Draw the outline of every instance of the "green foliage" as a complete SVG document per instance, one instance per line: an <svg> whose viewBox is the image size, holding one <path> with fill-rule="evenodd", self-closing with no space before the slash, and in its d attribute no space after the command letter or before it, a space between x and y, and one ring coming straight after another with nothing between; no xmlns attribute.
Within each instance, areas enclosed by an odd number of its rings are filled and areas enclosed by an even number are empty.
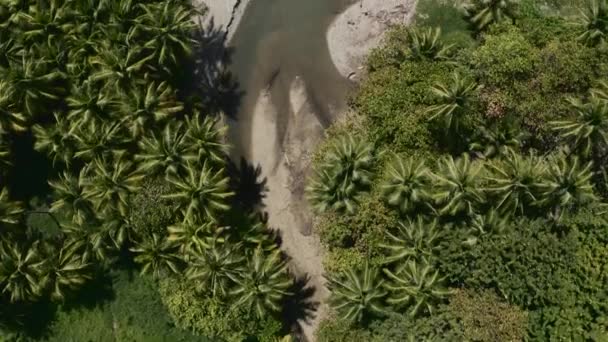
<svg viewBox="0 0 608 342"><path fill-rule="evenodd" d="M430 115L429 120L440 120L444 128L449 131L453 130L458 132L463 118L461 117L468 108L468 104L479 88L477 84L472 80L464 77L458 73L454 73L448 85L441 83L435 85L430 89L436 97L438 103L428 108Z"/></svg>
<svg viewBox="0 0 608 342"><path fill-rule="evenodd" d="M456 160L451 156L444 157L439 162L439 169L437 173L433 174L435 181L435 192L433 196L438 206L438 214L445 215L455 216L461 214L470 215L476 212L476 207L484 200L480 185L480 176L483 176L484 165L478 162L471 161L469 156L466 154Z"/></svg>
<svg viewBox="0 0 608 342"><path fill-rule="evenodd" d="M164 239L155 234L145 239L129 250L136 254L134 261L142 265L141 275L151 273L153 277L157 278L179 272L179 260L176 245L166 239Z"/></svg>
<svg viewBox="0 0 608 342"><path fill-rule="evenodd" d="M605 44L606 40L606 36L608 33L608 3L604 0L588 0L587 6L585 10L581 12L579 19L579 25L582 32L577 39L589 45L596 45Z"/></svg>
<svg viewBox="0 0 608 342"><path fill-rule="evenodd" d="M405 58L411 60L448 60L450 57L450 51L453 46L444 44L441 38L441 28L432 28L420 29L414 28L409 30L408 29L407 45L407 49L405 53Z"/></svg>
<svg viewBox="0 0 608 342"><path fill-rule="evenodd" d="M449 296L451 292L442 285L444 279L439 277L439 272L433 269L426 261L418 262L414 260L409 260L402 264L393 272L389 269L383 270L390 280L386 286L390 293L388 303L395 305L396 308L406 308L409 315L414 316L423 313L433 314L434 306Z"/></svg>
<svg viewBox="0 0 608 342"><path fill-rule="evenodd" d="M339 342L362 341L369 341L371 337L369 331L354 326L352 322L339 319L340 318L331 318L322 321L320 324L315 336L317 341L322 342Z"/></svg>
<svg viewBox="0 0 608 342"><path fill-rule="evenodd" d="M385 259L386 263L401 261L406 261L411 259L419 261L430 259L435 253L438 247L438 243L441 238L442 233L436 220L426 223L420 215L416 221L410 221L406 223L400 223L397 228L397 232L394 234L389 231L385 232L388 236L388 243L379 245L389 251L388 255Z"/></svg>
<svg viewBox="0 0 608 342"><path fill-rule="evenodd" d="M321 213L331 210L353 213L359 204L358 197L367 190L372 180L373 174L373 163L375 158L373 145L362 139L349 135L340 138L334 143L321 164L314 168L314 175L306 188L308 199L315 211Z"/></svg>
<svg viewBox="0 0 608 342"><path fill-rule="evenodd" d="M431 197L428 190L429 188L429 169L425 166L424 162L410 157L406 160L396 154L392 159L387 168L385 179L381 186L386 202L390 205L398 208L403 213L411 212Z"/></svg>
<svg viewBox="0 0 608 342"><path fill-rule="evenodd" d="M519 3L519 0L473 0L464 6L464 16L474 30L480 31L486 29L490 24L498 22L505 19L515 20L517 16L517 7Z"/></svg>
<svg viewBox="0 0 608 342"><path fill-rule="evenodd" d="M523 341L527 335L528 313L516 306L510 305L502 300L494 293L488 290L484 290L477 292L466 290L456 290L450 298L450 302L445 311L457 319L459 325L463 335L463 339L469 341Z"/></svg>
<svg viewBox="0 0 608 342"><path fill-rule="evenodd" d="M140 190L131 196L129 219L132 225L132 228L135 234L141 237L146 237L155 234L162 236L167 235L167 227L174 223L176 213L174 201L163 198L171 192L171 186L160 177L147 177L142 183Z"/></svg>
<svg viewBox="0 0 608 342"><path fill-rule="evenodd" d="M329 280L329 287L332 292L330 300L331 307L339 313L341 319L354 321L359 323L364 322L376 315L380 315L385 312L382 301L386 294L383 288L384 281L379 275L378 270L372 267L366 262L364 266L356 269L350 269L338 276L331 277Z"/></svg>
<svg viewBox="0 0 608 342"><path fill-rule="evenodd" d="M232 306L227 308L225 304L216 299L199 295L194 291L195 285L185 280L168 278L160 282L160 289L161 297L176 325L181 328L190 330L198 335L207 336L213 339L224 339L228 341L240 342L250 336L269 335L268 328L275 328L274 335L278 333L277 323L270 315L262 320L254 318L254 314L245 310L241 307Z"/></svg>

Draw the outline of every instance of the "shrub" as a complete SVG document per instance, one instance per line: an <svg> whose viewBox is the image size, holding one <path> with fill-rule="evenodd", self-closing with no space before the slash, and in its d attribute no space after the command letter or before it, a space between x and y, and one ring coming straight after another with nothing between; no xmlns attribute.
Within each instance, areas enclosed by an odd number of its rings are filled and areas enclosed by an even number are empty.
<svg viewBox="0 0 608 342"><path fill-rule="evenodd" d="M370 341L370 332L355 326L350 322L333 317L322 320L316 333L316 339L320 342L340 342L363 341Z"/></svg>
<svg viewBox="0 0 608 342"><path fill-rule="evenodd" d="M167 235L167 227L176 222L174 204L170 201L161 197L171 192L171 186L161 176L149 179L144 182L140 191L135 194L131 201L130 219L135 233L140 236L152 236L153 233L162 236Z"/></svg>
<svg viewBox="0 0 608 342"><path fill-rule="evenodd" d="M199 295L195 291L195 285L180 279L164 279L160 284L159 289L161 297L176 326L192 331L198 335L207 336L213 339L223 339L227 341L241 342L249 337L265 336L265 340L272 336L277 336L282 325L269 315L264 320L260 320L251 312L246 312L234 306L230 306L215 299Z"/></svg>
<svg viewBox="0 0 608 342"><path fill-rule="evenodd" d="M479 292L463 289L454 292L447 307L447 311L458 320L461 329L463 334L463 339L467 341L523 341L527 334L528 315L526 311L502 301L495 293L490 290L482 290Z"/></svg>

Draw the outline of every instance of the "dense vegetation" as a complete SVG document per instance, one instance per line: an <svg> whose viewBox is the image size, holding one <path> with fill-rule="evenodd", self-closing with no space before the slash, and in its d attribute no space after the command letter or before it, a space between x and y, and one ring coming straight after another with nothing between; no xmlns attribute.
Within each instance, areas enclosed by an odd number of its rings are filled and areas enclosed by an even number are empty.
<svg viewBox="0 0 608 342"><path fill-rule="evenodd" d="M225 339L237 342L247 337L272 342L283 329L280 317L292 281L273 235L252 208L234 202L235 183L227 172L227 150L210 89L203 89L194 52L205 48L193 17L199 14L188 1L25 0L0 2L0 341L37 339L62 341L109 340L124 341ZM132 269L140 269L142 276L130 276Z"/></svg>
<svg viewBox="0 0 608 342"><path fill-rule="evenodd" d="M533 1L473 1L460 10L437 0L419 4L433 10L420 17L415 28L396 28L368 61L369 74L351 102L356 114L335 125L315 158L315 168L307 189L309 201L318 215L316 229L328 251L325 262L330 287L332 314L318 330L319 341L517 341L605 341L608 337L608 243L606 158L608 151L608 49L605 38L608 33L608 6L605 0L591 1L577 18L577 24L556 15L556 7Z"/></svg>

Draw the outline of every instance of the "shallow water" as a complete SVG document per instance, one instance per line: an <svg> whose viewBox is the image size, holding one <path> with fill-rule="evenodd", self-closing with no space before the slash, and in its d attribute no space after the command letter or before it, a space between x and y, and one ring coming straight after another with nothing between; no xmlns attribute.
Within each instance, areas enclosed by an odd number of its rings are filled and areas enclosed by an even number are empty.
<svg viewBox="0 0 608 342"><path fill-rule="evenodd" d="M256 101L261 92L269 90L273 104L278 108L277 129L278 141L282 141L289 119L289 89L294 77L299 76L305 81L309 98L318 118L322 125L328 126L336 112L345 106L346 98L351 83L340 75L331 61L326 40L326 31L333 18L355 0L252 0L247 9L230 43L232 54L231 69L244 93L236 118L236 126L231 134L236 153L246 155L252 143L250 138L251 116Z"/></svg>

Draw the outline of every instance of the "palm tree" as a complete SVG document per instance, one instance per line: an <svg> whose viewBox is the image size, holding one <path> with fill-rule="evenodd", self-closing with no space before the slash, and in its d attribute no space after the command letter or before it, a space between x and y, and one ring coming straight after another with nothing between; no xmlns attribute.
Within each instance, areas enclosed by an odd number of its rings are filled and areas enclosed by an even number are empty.
<svg viewBox="0 0 608 342"><path fill-rule="evenodd" d="M436 181L435 185L436 191L433 197L437 203L440 215L457 215L463 213L467 215L473 214L477 205L483 201L483 197L479 182L483 169L483 164L472 162L467 154L454 161L453 156L448 156L441 159L439 165L439 172L432 175Z"/></svg>
<svg viewBox="0 0 608 342"><path fill-rule="evenodd" d="M182 203L186 210L186 218L193 218L199 215L210 220L215 221L219 212L228 210L230 208L227 201L233 194L229 189L229 178L224 175L224 169L222 168L215 170L205 161L202 168L196 167L190 163L188 163L185 176L170 174L167 179L175 188L174 192L163 197L169 199L174 199Z"/></svg>
<svg viewBox="0 0 608 342"><path fill-rule="evenodd" d="M184 3L168 2L146 5L140 5L142 9L145 13L137 19L134 28L136 31L135 35L140 36L144 41L143 46L151 51L155 52L153 56L157 65L166 70L171 66L178 66L178 58L183 55L188 55L192 53L191 44L195 43L192 37L192 32L196 29L196 25L192 19L194 12L192 8Z"/></svg>
<svg viewBox="0 0 608 342"><path fill-rule="evenodd" d="M331 292L330 304L338 313L342 319L359 322L362 322L374 315L380 315L384 313L383 300L387 293L383 289L384 280L379 276L378 270L373 268L366 262L362 269L357 270L349 269L340 277L329 277L329 288Z"/></svg>
<svg viewBox="0 0 608 342"><path fill-rule="evenodd" d="M432 267L426 262L418 263L413 260L408 260L394 272L384 268L383 272L392 280L384 286L392 293L387 300L391 304L400 306L407 305L409 316L415 316L423 312L433 313L433 309L436 304L444 300L451 292L442 285L443 279L439 277L438 271L434 271Z"/></svg>
<svg viewBox="0 0 608 342"><path fill-rule="evenodd" d="M600 80L594 88L590 89L590 93L592 97L595 97L599 99L604 101L608 101L608 81L604 80Z"/></svg>
<svg viewBox="0 0 608 342"><path fill-rule="evenodd" d="M244 267L245 258L239 249L242 247L238 244L234 245L214 241L207 246L197 245L189 251L188 258L188 266L185 273L186 277L191 280L196 284L198 290L216 297L225 298L228 294L231 287L239 282L243 272L248 272Z"/></svg>
<svg viewBox="0 0 608 342"><path fill-rule="evenodd" d="M177 253L177 249L175 245L167 240L160 237L156 234L153 235L136 244L137 245L129 250L137 254L134 259L136 263L142 264L141 275L151 273L154 278L159 278L170 273L179 273L180 267L179 265L180 261Z"/></svg>
<svg viewBox="0 0 608 342"><path fill-rule="evenodd" d="M19 109L18 103L14 102L17 97L15 94L16 89L10 86L9 82L3 79L0 79L0 133L15 131L19 132L27 130L27 119Z"/></svg>
<svg viewBox="0 0 608 342"><path fill-rule="evenodd" d="M92 222L61 222L61 228L66 238L64 242L64 248L79 256L82 263L87 264L94 262L102 264L106 264L110 262L109 254L113 249L108 240L108 234L103 225L96 221Z"/></svg>
<svg viewBox="0 0 608 342"><path fill-rule="evenodd" d="M599 150L605 148L608 144L608 102L600 99L599 97L593 96L588 102L584 103L580 100L571 98L569 101L577 117L570 119L549 122L553 129L559 132L562 137L566 139L572 139L574 144L575 148L580 149L584 156L589 156L593 149Z"/></svg>
<svg viewBox="0 0 608 342"><path fill-rule="evenodd" d="M420 215L416 221L409 221L406 223L399 223L396 234L387 231L388 238L388 242L379 246L385 248L389 251L390 255L385 258L386 263L413 259L414 260L419 260L422 258L431 258L439 247L438 244L442 236L442 232L438 228L438 224L436 220L427 223Z"/></svg>
<svg viewBox="0 0 608 342"><path fill-rule="evenodd" d="M586 10L581 10L581 14L579 20L579 25L582 32L577 39L588 45L595 46L605 44L608 31L608 4L606 0L589 0Z"/></svg>
<svg viewBox="0 0 608 342"><path fill-rule="evenodd" d="M168 241L176 243L180 247L180 251L185 254L190 250L197 246L206 247L210 246L210 244L214 239L218 239L217 234L223 230L216 227L212 222L205 222L201 223L197 220L190 217L186 217L183 222L172 225L167 228L169 234L168 237Z"/></svg>
<svg viewBox="0 0 608 342"><path fill-rule="evenodd" d="M91 58L90 61L91 65L95 67L97 71L92 74L91 79L95 81L101 80L106 81L107 87L117 87L122 90L129 89L133 83L137 80L143 71L149 66L148 63L154 57L153 55L143 56L143 49L132 46L115 48L108 42L106 46L99 47L99 55Z"/></svg>
<svg viewBox="0 0 608 342"><path fill-rule="evenodd" d="M101 231L106 237L106 239L111 248L119 250L129 238L133 229L133 225L130 215L124 215L117 211L108 211L101 214L99 218L101 222Z"/></svg>
<svg viewBox="0 0 608 342"><path fill-rule="evenodd" d="M314 169L315 174L306 189L309 201L319 214L330 209L352 213L356 208L358 201L357 197L361 192L365 191L371 182L374 157L374 146L363 139L355 139L351 134L341 138L332 145L324 162Z"/></svg>
<svg viewBox="0 0 608 342"><path fill-rule="evenodd" d="M519 4L519 0L472 0L472 2L464 6L464 17L475 31L481 31L488 27L491 24L507 19L514 21L517 16L517 5Z"/></svg>
<svg viewBox="0 0 608 342"><path fill-rule="evenodd" d="M526 133L522 132L520 128L513 125L509 125L505 126L502 125L491 128L480 126L476 128L478 130L478 134L474 142L470 144L470 149L473 151L478 151L482 158L492 158L506 155L511 150L519 150L528 135Z"/></svg>
<svg viewBox="0 0 608 342"><path fill-rule="evenodd" d="M77 250L68 245L63 247L58 251L51 251L50 255L46 260L44 271L44 275L41 281L45 287L51 289L51 299L61 301L65 300L65 290L74 289L83 285L88 280L92 278L88 271L90 264L84 262L82 256L78 254Z"/></svg>
<svg viewBox="0 0 608 342"><path fill-rule="evenodd" d="M289 294L288 290L293 283L287 272L287 262L281 258L281 250L276 250L265 256L262 248L256 248L254 253L245 269L236 280L236 284L229 294L234 300L235 306L242 307L255 312L259 318L263 318L270 312L277 312L281 310L280 303L284 296Z"/></svg>
<svg viewBox="0 0 608 342"><path fill-rule="evenodd" d="M68 4L57 0L48 0L43 3L40 3L36 6L31 6L27 12L19 12L16 18L20 28L20 34L26 43L31 44L40 43L44 43L48 46L52 46L56 40L62 39L64 35L68 34L73 27L73 19Z"/></svg>
<svg viewBox="0 0 608 342"><path fill-rule="evenodd" d="M85 197L94 203L96 210L101 211L109 211L116 210L126 217L129 207L129 196L137 191L144 176L135 169L134 164L123 157L117 160L99 159L95 159L89 167L90 176L84 179L82 183L84 190Z"/></svg>
<svg viewBox="0 0 608 342"><path fill-rule="evenodd" d="M7 134L0 133L0 180L1 182L9 169L13 164L10 143L9 139Z"/></svg>
<svg viewBox="0 0 608 342"><path fill-rule="evenodd" d="M111 96L110 92L102 90L98 83L90 79L80 84L74 85L70 95L66 100L70 109L67 117L72 123L73 129L85 125L90 125L99 124L111 118L116 100Z"/></svg>
<svg viewBox="0 0 608 342"><path fill-rule="evenodd" d="M49 101L58 101L65 91L62 83L66 76L62 72L55 70L49 70L46 60L41 59L37 59L27 53L23 53L20 63L11 63L10 67L6 69L0 69L0 76L6 82L2 85L6 87L6 93L11 95L16 108L20 108L13 113L23 113L29 119L35 117L41 109L44 112L43 104Z"/></svg>
<svg viewBox="0 0 608 342"><path fill-rule="evenodd" d="M579 158L575 156L568 158L566 152L562 152L550 158L548 170L541 182L540 186L543 191L542 195L543 199L539 201L542 204L554 206L557 216L561 216L563 209L590 202L597 200L591 180L593 176L592 166L593 162L582 163Z"/></svg>
<svg viewBox="0 0 608 342"><path fill-rule="evenodd" d="M21 44L8 32L4 31L0 27L0 68L9 68L12 63L19 62L20 58L20 54L23 48Z"/></svg>
<svg viewBox="0 0 608 342"><path fill-rule="evenodd" d="M96 159L110 158L116 155L123 153L125 149L125 145L130 141L123 129L123 121L106 121L99 123L91 122L91 124L82 126L75 130L73 134L77 144L77 151L74 156L87 162L90 162Z"/></svg>
<svg viewBox="0 0 608 342"><path fill-rule="evenodd" d="M222 163L226 157L227 147L222 141L228 127L222 127L218 128L218 121L207 115L203 120L201 114L198 113L194 115L186 117L186 128L187 126L186 139L190 147L197 153L199 162L209 159L211 161Z"/></svg>
<svg viewBox="0 0 608 342"><path fill-rule="evenodd" d="M7 225L11 226L16 225L22 222L23 218L24 209L21 202L12 201L9 197L9 193L7 187L3 187L0 191L0 226L4 226Z"/></svg>
<svg viewBox="0 0 608 342"><path fill-rule="evenodd" d="M11 243L0 241L0 293L9 294L11 302L33 300L39 296L43 290L44 285L41 278L45 263L41 256L39 249L39 243L35 242L28 246L22 245L15 242Z"/></svg>
<svg viewBox="0 0 608 342"><path fill-rule="evenodd" d="M73 127L71 122L61 113L55 112L54 115L55 121L51 125L45 126L36 123L32 128L35 138L34 149L40 152L46 153L52 161L54 166L60 163L64 165L70 166L77 150L77 141L76 137L72 132Z"/></svg>
<svg viewBox="0 0 608 342"><path fill-rule="evenodd" d="M77 177L65 171L60 175L58 180L53 181L49 181L49 185L54 189L56 199L51 205L51 212L64 212L74 223L82 223L90 221L94 216L93 205L86 195L84 187L86 180L85 169L82 169Z"/></svg>
<svg viewBox="0 0 608 342"><path fill-rule="evenodd" d="M454 71L451 82L447 85L440 83L434 85L431 89L432 93L437 97L437 104L427 108L430 115L429 120L441 120L446 130L453 130L458 131L459 125L462 120L462 115L464 115L468 104L471 100L479 88L478 84L474 80L462 76L458 73Z"/></svg>
<svg viewBox="0 0 608 342"><path fill-rule="evenodd" d="M395 155L392 161L388 166L387 175L381 187L384 196L387 202L391 205L399 208L402 213L408 213L415 209L418 204L422 203L431 196L428 191L430 185L429 170L426 166L423 161L419 161L411 157L405 160L399 156Z"/></svg>
<svg viewBox="0 0 608 342"><path fill-rule="evenodd" d="M130 132L133 138L138 138L160 121L168 118L172 115L181 111L183 107L181 103L177 101L175 93L164 81L158 84L154 82L150 82L144 86L133 85L128 93L121 102L121 111L126 120Z"/></svg>
<svg viewBox="0 0 608 342"><path fill-rule="evenodd" d="M151 134L144 137L138 143L140 151L135 157L136 161L140 162L139 169L150 175L155 174L160 171L166 174L183 174L186 170L189 164L197 160L197 156L191 152L191 146L187 143L185 132L181 123L177 122L171 122L165 126L164 130L159 134Z"/></svg>
<svg viewBox="0 0 608 342"><path fill-rule="evenodd" d="M406 58L419 61L422 60L437 60L435 61L447 60L450 58L453 45L445 45L441 39L441 30L438 26L437 28L414 29L409 29L407 35L407 45Z"/></svg>
<svg viewBox="0 0 608 342"><path fill-rule="evenodd" d="M534 155L530 155L525 157L511 150L509 150L503 159L490 162L486 164L490 172L486 178L488 181L488 185L486 189L490 194L494 194L498 197L496 208L500 210L504 213L511 213L524 214L528 208L539 200L539 191L543 175L546 169L544 161Z"/></svg>

